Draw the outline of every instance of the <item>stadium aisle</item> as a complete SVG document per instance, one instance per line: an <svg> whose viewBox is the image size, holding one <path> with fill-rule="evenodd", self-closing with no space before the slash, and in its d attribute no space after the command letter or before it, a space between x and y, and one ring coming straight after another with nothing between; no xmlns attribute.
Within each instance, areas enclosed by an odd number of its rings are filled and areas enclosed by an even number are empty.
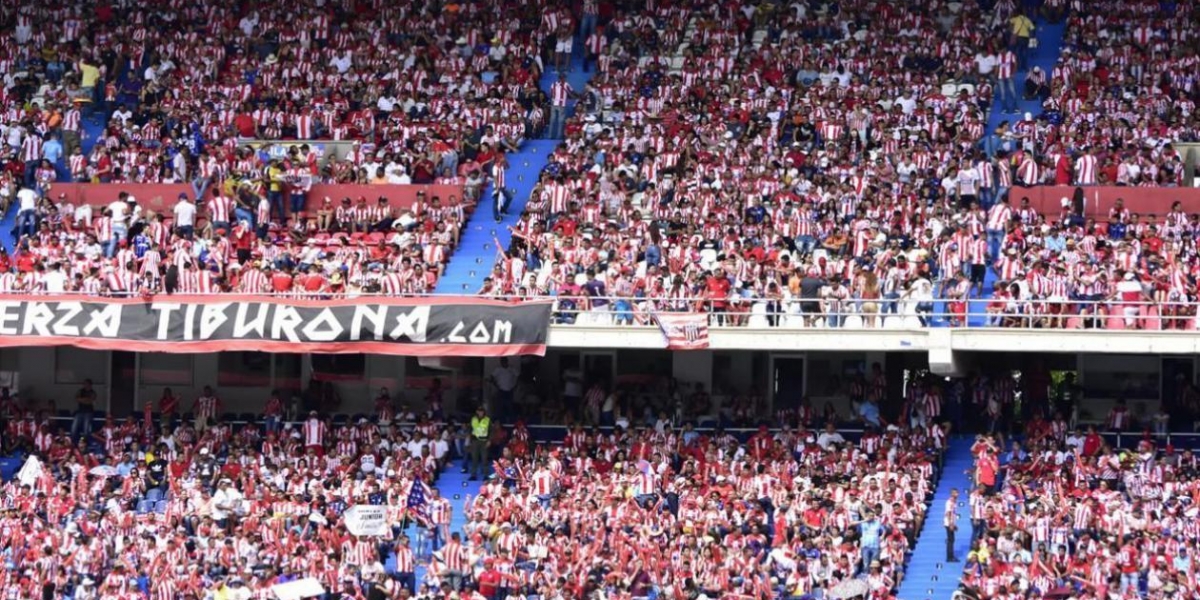
<svg viewBox="0 0 1200 600"><path fill-rule="evenodd" d="M507 186L513 193L507 216L497 223L494 218L491 185L485 188L480 205L467 222L458 245L434 291L439 294L475 294L481 286L484 278L491 272L497 257L496 240L506 249L511 240L510 227L517 223L533 186L537 181L548 157L559 143L554 139L528 140L518 153L509 155L509 169L507 173ZM584 72L581 57L577 55L572 61L567 80L576 92L581 92L594 71ZM557 73L548 68L540 80L540 87L548 93L551 84L557 80ZM573 114L575 102L571 101L568 106L568 116Z"/></svg>
<svg viewBox="0 0 1200 600"><path fill-rule="evenodd" d="M949 600L958 586L958 574L962 564L946 564L946 532L942 522L944 507L952 489L958 489L960 506L957 533L954 550L958 559L965 560L970 544L970 522L968 508L966 504L969 490L970 476L966 473L972 466L971 447L973 440L968 436L954 438L950 442L939 482L923 528L919 535L907 568L905 577L899 589L898 597L908 600Z"/></svg>
<svg viewBox="0 0 1200 600"><path fill-rule="evenodd" d="M1047 75L1051 75L1062 49L1066 26L1064 21L1055 25L1039 18L1035 35L1039 46L1030 54L1028 66L1031 70L1035 66L1040 67ZM1029 112L1036 118L1042 111L1040 101L1034 100L1029 101L1018 99L1016 113L1005 112L997 92L992 105L986 130L989 134L1004 121L1014 122L1022 119L1025 112ZM974 316L968 319L970 326L983 326L986 322L986 301L974 301L971 306L969 313ZM990 268L984 282L983 299L990 298L996 275ZM1018 95L1022 94L1026 71L1018 71L1015 80Z"/></svg>
<svg viewBox="0 0 1200 600"><path fill-rule="evenodd" d="M1039 67L1049 76L1052 74L1062 49L1066 28L1065 21L1054 25L1039 18L1035 35L1039 46L1029 55L1028 68ZM998 92L994 99L986 132L991 133L1003 120L1011 121L1020 120L1025 112L1030 112L1036 118L1042 111L1040 100L1028 101L1018 99L1018 110L1016 114L1003 112ZM1022 94L1026 71L1018 71L1015 80L1018 96Z"/></svg>
<svg viewBox="0 0 1200 600"><path fill-rule="evenodd" d="M465 513L466 502L478 494L483 482L479 481L469 481L468 476L461 473L464 461L456 461L449 464L444 472L439 476L436 487L442 497L450 499L452 509L451 513L450 532L461 532L466 522ZM416 547L417 539L415 527L409 527L408 534L414 553L419 556L416 571L416 579L418 586L424 579L428 562L428 548L422 549ZM388 572L395 572L395 564L394 557L389 556L385 566Z"/></svg>
<svg viewBox="0 0 1200 600"><path fill-rule="evenodd" d="M0 216L0 244L7 252L12 253L15 243L15 239L11 232L13 231L16 225L16 220L17 208L15 200L6 213Z"/></svg>
<svg viewBox="0 0 1200 600"><path fill-rule="evenodd" d="M434 291L439 294L475 294L480 288L484 278L491 272L497 257L496 239L505 249L511 239L510 227L516 224L547 157L557 145L557 140L539 140L526 141L519 153L508 155L510 167L506 175L508 187L514 193L507 215L497 224L492 204L492 186L487 186L483 192L483 200L464 226L459 243Z"/></svg>

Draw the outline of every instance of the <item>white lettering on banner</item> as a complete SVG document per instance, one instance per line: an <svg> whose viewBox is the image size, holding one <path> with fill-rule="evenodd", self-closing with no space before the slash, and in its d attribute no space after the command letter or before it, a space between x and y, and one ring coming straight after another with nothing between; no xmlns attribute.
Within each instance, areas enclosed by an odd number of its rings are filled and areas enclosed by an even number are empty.
<svg viewBox="0 0 1200 600"><path fill-rule="evenodd" d="M53 324L52 329L55 336L79 336L80 332L78 326L70 325L69 322L73 320L77 315L83 311L83 307L81 303L77 302L63 302L58 304L58 309L61 315Z"/></svg>
<svg viewBox="0 0 1200 600"><path fill-rule="evenodd" d="M285 336L289 342L298 342L299 338L296 334L296 327L304 320L292 306L284 306L277 306L274 318L272 321L271 337L277 340Z"/></svg>
<svg viewBox="0 0 1200 600"><path fill-rule="evenodd" d="M10 322L19 321L20 317L19 311L20 309L20 303L8 302L2 302L0 305L0 335L18 335L18 328L14 325L9 325Z"/></svg>
<svg viewBox="0 0 1200 600"><path fill-rule="evenodd" d="M50 336L49 328L50 324L54 317L54 312L42 302L32 302L28 304L26 311L24 326L22 330L22 335L30 335L35 333L39 336Z"/></svg>
<svg viewBox="0 0 1200 600"><path fill-rule="evenodd" d="M432 306L357 305L353 306L295 306L271 302L151 302L147 304L69 299L61 301L0 301L0 336L73 338L88 337L115 339L122 337L139 342L197 341L202 342L239 341L263 341L317 344L366 341L420 344L430 342L470 345L511 344L525 332L514 335L514 326L522 321L498 319L496 314L464 308L457 309L465 318L434 323ZM439 338L431 341L430 330L441 332Z"/></svg>
<svg viewBox="0 0 1200 600"><path fill-rule="evenodd" d="M155 337L159 340L168 340L170 332L169 327L171 314L179 309L182 305L174 303L160 303L156 302L151 304L151 310L159 312L159 319Z"/></svg>
<svg viewBox="0 0 1200 600"><path fill-rule="evenodd" d="M352 534L358 536L383 536L388 534L388 527L386 507L370 505L356 505L347 509L343 514L343 519L347 529Z"/></svg>
<svg viewBox="0 0 1200 600"><path fill-rule="evenodd" d="M381 339L384 334L384 329L386 325L386 319L387 307L383 306L374 307L361 305L356 307L351 323L350 336L351 341L359 341L362 337L364 321L368 321L371 328L371 335L373 340L377 341Z"/></svg>
<svg viewBox="0 0 1200 600"><path fill-rule="evenodd" d="M239 303L235 320L233 332L233 337L240 339L248 337L252 334L258 337L265 337L269 305L263 304ZM246 320L247 313L251 308L255 308L256 312L252 320L248 323Z"/></svg>
<svg viewBox="0 0 1200 600"><path fill-rule="evenodd" d="M220 303L218 304L207 304L202 307L200 322L200 340L208 340L223 326L228 319L225 312L230 303Z"/></svg>
<svg viewBox="0 0 1200 600"><path fill-rule="evenodd" d="M342 326L334 315L332 311L327 308L321 310L316 317L304 326L302 331L307 338L312 341L325 342L329 342L336 341L340 337L344 330ZM322 326L326 327L324 331L320 330Z"/></svg>
<svg viewBox="0 0 1200 600"><path fill-rule="evenodd" d="M184 325L183 338L185 341L189 341L193 339L193 334L197 305L193 304L189 304L185 306L184 313Z"/></svg>
<svg viewBox="0 0 1200 600"><path fill-rule="evenodd" d="M494 324L493 333L491 343L501 343L506 344L511 343L513 331L513 326L511 321L501 320L497 320Z"/></svg>
<svg viewBox="0 0 1200 600"><path fill-rule="evenodd" d="M490 335L486 324L482 322L476 324L471 333L469 338L472 343L483 344L487 343L490 339Z"/></svg>
<svg viewBox="0 0 1200 600"><path fill-rule="evenodd" d="M397 325L390 335L393 340L398 340L402 337L408 337L412 342L422 343L426 341L426 334L430 313L430 307L426 306L415 307L411 312L399 314L396 319Z"/></svg>
<svg viewBox="0 0 1200 600"><path fill-rule="evenodd" d="M467 327L465 322L458 322L447 337L446 341L453 343L472 344L511 343L512 335L512 325L511 321L498 320L494 322L492 333L488 331L487 322L478 322L467 335L462 334Z"/></svg>
<svg viewBox="0 0 1200 600"><path fill-rule="evenodd" d="M89 320L82 333L85 337L98 332L102 337L115 338L119 335L122 318L122 306L118 304L111 304L89 312Z"/></svg>

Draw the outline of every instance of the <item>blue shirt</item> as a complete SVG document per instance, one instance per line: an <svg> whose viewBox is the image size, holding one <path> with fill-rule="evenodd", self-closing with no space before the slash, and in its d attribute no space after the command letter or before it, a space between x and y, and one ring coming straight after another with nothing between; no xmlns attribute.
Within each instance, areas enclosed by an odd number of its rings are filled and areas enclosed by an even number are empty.
<svg viewBox="0 0 1200 600"><path fill-rule="evenodd" d="M1065 251L1065 238L1061 235L1056 235L1045 238L1045 245L1046 249L1052 252L1057 253Z"/></svg>
<svg viewBox="0 0 1200 600"><path fill-rule="evenodd" d="M876 426L880 426L880 415L878 407L873 402L863 402L859 408L859 416L866 422Z"/></svg>
<svg viewBox="0 0 1200 600"><path fill-rule="evenodd" d="M872 519L859 525L861 537L860 540L860 546L864 548L880 548L880 539L884 531L884 526L877 520Z"/></svg>
<svg viewBox="0 0 1200 600"><path fill-rule="evenodd" d="M62 157L64 152L62 144L56 139L51 138L43 146L44 158L53 164L57 164Z"/></svg>

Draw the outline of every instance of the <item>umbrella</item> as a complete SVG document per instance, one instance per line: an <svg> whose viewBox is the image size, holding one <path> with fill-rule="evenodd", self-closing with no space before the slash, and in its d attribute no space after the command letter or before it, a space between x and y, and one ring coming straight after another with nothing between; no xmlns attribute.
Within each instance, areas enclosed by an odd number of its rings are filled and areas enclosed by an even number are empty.
<svg viewBox="0 0 1200 600"><path fill-rule="evenodd" d="M858 578L852 578L838 584L828 591L825 596L830 599L837 600L852 598L859 596L866 596L869 592L868 582L864 579Z"/></svg>
<svg viewBox="0 0 1200 600"><path fill-rule="evenodd" d="M89 470L89 474L101 477L112 477L118 475L118 471L115 467L108 465L100 465Z"/></svg>

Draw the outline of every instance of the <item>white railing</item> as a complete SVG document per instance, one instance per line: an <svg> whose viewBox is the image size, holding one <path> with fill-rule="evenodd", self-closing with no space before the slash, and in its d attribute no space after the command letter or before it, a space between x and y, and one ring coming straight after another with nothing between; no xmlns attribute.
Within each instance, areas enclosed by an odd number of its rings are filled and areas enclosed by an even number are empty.
<svg viewBox="0 0 1200 600"><path fill-rule="evenodd" d="M553 324L562 326L617 327L655 327L654 313L707 313L709 325L714 328L771 329L779 328L912 329L935 327L1070 330L1075 329L1175 331L1199 331L1200 302L1162 302L1109 300L993 299L949 300L887 299L847 299L834 302L799 298L773 299L737 297L715 300L706 297L672 298L561 296L487 296L446 294L396 296L374 293L324 294L295 293L258 295L233 293L192 294L138 293L88 295L77 292L58 293L0 293L0 300L102 300L115 298L151 300L190 297L207 299L219 296L224 302L251 301L323 300L335 304L341 301L366 298L426 299L439 303L486 300L505 302L553 302Z"/></svg>

